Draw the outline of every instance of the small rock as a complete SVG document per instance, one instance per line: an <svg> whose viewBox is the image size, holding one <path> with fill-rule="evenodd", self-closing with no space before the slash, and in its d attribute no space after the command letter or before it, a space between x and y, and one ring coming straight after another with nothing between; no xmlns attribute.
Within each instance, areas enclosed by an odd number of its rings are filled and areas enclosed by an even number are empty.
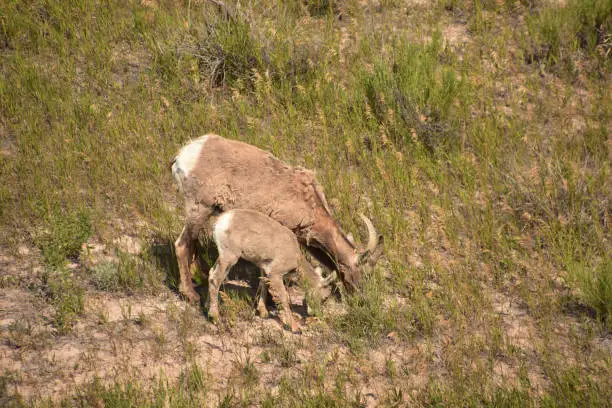
<svg viewBox="0 0 612 408"><path fill-rule="evenodd" d="M30 254L30 249L26 246L24 245L20 245L17 249L18 254L21 256L26 256Z"/></svg>
<svg viewBox="0 0 612 408"><path fill-rule="evenodd" d="M121 251L134 255L139 254L142 250L142 246L141 242L137 238L131 237L127 235L124 235L119 238L113 241L115 245L117 245Z"/></svg>
<svg viewBox="0 0 612 408"><path fill-rule="evenodd" d="M408 256L409 263L415 267L416 268L422 268L424 265L422 261L420 256L415 254L412 254Z"/></svg>
<svg viewBox="0 0 612 408"><path fill-rule="evenodd" d="M365 405L361 405L366 407L367 408L372 408L377 406L377 397L374 393L370 392L366 392L362 394L365 396Z"/></svg>

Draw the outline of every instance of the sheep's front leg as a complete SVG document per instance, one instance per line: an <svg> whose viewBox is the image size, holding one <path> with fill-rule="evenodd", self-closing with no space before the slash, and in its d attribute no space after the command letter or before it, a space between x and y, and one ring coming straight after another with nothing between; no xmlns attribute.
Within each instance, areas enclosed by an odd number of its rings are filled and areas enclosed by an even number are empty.
<svg viewBox="0 0 612 408"><path fill-rule="evenodd" d="M267 279L268 281L269 289L275 303L280 310L280 316L281 322L293 332L296 333L300 332L300 324L294 320L290 307L290 299L283 282L282 275L275 273L271 273Z"/></svg>
<svg viewBox="0 0 612 408"><path fill-rule="evenodd" d="M225 280L230 268L237 262L238 258L227 258L220 254L219 258L209 273L209 300L208 315L211 320L215 321L219 321L218 298L218 294L220 286Z"/></svg>

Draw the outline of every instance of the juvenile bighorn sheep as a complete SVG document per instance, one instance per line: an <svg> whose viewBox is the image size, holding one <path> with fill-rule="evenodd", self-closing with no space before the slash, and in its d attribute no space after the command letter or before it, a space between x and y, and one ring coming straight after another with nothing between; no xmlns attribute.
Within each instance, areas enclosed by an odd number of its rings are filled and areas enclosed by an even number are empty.
<svg viewBox="0 0 612 408"><path fill-rule="evenodd" d="M371 222L365 218L368 231L368 243L364 252L358 252L355 246L342 231L330 213L321 187L316 181L313 173L304 169L292 167L277 159L270 153L248 144L223 138L217 135L209 134L192 141L183 147L172 163L172 173L185 200L186 216L185 226L175 244L177 258L181 277L180 290L191 302L199 302L199 295L195 292L191 278L190 265L194 259L197 239L200 232L206 229L208 219L215 210L223 212L236 208L250 209L263 213L294 232L300 243L322 249L335 261L340 276L347 289L352 290L359 284L362 272L361 268L366 262L373 265L382 252L382 236L378 236Z"/></svg>
<svg viewBox="0 0 612 408"><path fill-rule="evenodd" d="M258 308L260 316L264 317L268 315L265 301L267 284L270 293L279 310L282 323L294 332L299 331L299 325L293 318L290 308L290 301L282 278L291 271L298 271L309 287L308 299L319 297L323 300L331 294L329 288L333 274L326 280L322 279L320 268L315 269L304 259L295 236L290 230L265 215L252 210L234 209L221 214L214 223L212 230L213 239L218 249L219 256L209 275L209 303L208 314L211 319L218 320L219 316L218 305L218 291L227 276L229 269L241 259L251 262L261 270L264 276L260 280Z"/></svg>

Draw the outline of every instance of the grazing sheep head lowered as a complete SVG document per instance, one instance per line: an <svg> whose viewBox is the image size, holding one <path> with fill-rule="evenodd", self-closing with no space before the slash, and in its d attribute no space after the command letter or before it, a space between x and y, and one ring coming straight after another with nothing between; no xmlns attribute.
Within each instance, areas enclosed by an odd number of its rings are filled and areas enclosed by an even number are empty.
<svg viewBox="0 0 612 408"><path fill-rule="evenodd" d="M382 253L383 240L367 217L361 216L368 230L368 242L364 251L358 251L350 236L345 235L331 214L322 189L311 172L302 168L290 166L276 158L270 153L248 144L224 138L218 135L208 134L190 142L182 148L172 163L172 173L185 201L186 220L181 234L175 243L176 253L181 277L180 290L191 302L199 301L199 295L195 292L191 279L190 265L194 259L197 239L201 231L207 230L208 219L215 212L224 212L235 208L255 210L266 215L291 230L301 244L322 249L336 264L341 279L348 291L352 291L358 287L365 267L374 264Z"/></svg>

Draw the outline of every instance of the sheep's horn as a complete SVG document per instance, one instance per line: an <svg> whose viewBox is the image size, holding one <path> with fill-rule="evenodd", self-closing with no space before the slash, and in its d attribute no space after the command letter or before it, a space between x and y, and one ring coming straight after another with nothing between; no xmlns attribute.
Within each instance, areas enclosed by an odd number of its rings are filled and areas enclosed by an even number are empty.
<svg viewBox="0 0 612 408"><path fill-rule="evenodd" d="M367 228L368 232L368 243L366 247L366 251L371 252L375 250L377 245L377 232L370 219L363 214L361 212L359 215L362 220L365 224Z"/></svg>
<svg viewBox="0 0 612 408"><path fill-rule="evenodd" d="M367 261L377 248L382 242L382 238L378 234L370 219L361 213L359 215L362 220L365 224L367 228L368 232L368 242L365 250L361 254L359 260L359 264L362 264ZM373 259L369 262L376 262L376 259Z"/></svg>

